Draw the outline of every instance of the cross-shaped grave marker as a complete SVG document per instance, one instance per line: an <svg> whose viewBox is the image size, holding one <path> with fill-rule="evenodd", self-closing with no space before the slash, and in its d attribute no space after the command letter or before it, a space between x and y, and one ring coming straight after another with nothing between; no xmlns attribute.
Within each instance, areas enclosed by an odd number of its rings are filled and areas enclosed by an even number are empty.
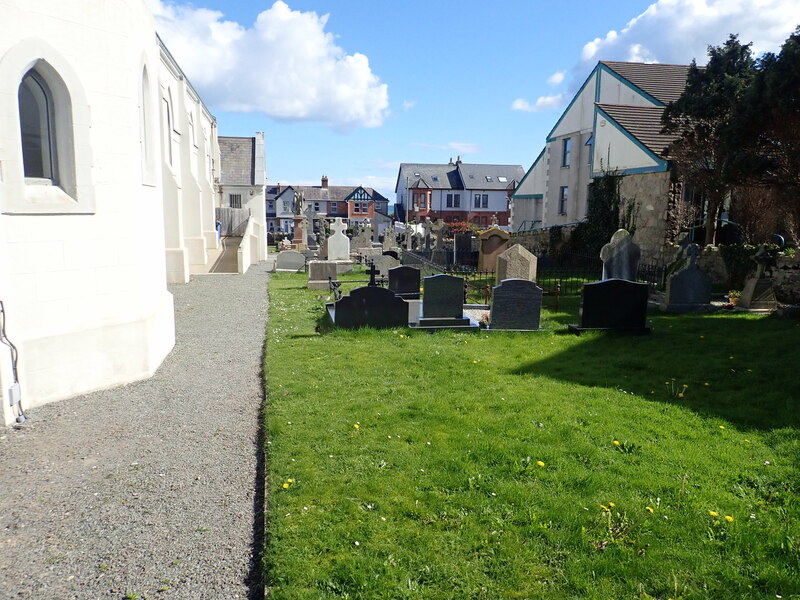
<svg viewBox="0 0 800 600"><path fill-rule="evenodd" d="M374 262L370 262L370 268L365 272L370 276L370 280L367 286L373 287L377 286L375 277L381 272L375 267Z"/></svg>

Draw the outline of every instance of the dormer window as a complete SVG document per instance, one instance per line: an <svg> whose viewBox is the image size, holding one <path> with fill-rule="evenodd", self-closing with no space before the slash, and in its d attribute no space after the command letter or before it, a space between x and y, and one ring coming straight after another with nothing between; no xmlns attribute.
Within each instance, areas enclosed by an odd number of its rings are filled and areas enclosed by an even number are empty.
<svg viewBox="0 0 800 600"><path fill-rule="evenodd" d="M498 182L503 183L507 183L507 177L503 176L498 176Z"/></svg>
<svg viewBox="0 0 800 600"><path fill-rule="evenodd" d="M487 182L493 182L493 180L492 176L486 176L485 178Z"/></svg>

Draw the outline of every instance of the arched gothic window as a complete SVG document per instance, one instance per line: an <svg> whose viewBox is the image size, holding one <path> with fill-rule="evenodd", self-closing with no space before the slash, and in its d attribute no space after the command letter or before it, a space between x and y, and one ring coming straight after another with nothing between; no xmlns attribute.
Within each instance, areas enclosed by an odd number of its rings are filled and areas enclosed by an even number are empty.
<svg viewBox="0 0 800 600"><path fill-rule="evenodd" d="M19 86L18 95L24 174L25 178L50 180L54 185L58 185L58 163L56 137L55 106L53 93L45 80L35 69L31 69L23 78Z"/></svg>

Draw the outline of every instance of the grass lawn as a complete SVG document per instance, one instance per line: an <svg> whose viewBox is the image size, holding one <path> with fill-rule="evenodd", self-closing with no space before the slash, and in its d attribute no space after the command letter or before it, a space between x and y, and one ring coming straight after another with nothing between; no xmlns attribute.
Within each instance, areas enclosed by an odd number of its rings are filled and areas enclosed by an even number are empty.
<svg viewBox="0 0 800 600"><path fill-rule="evenodd" d="M407 329L344 331L320 327L323 305L318 292L306 290L304 274L272 275L265 372L267 393L268 529L264 566L271 599L487 598L686 599L800 598L800 388L797 372L798 321L744 315L668 316L652 313L653 334L641 337L590 333L577 337L563 333L567 323L577 322L578 297L562 298L561 312L543 311L544 333L422 333Z"/></svg>

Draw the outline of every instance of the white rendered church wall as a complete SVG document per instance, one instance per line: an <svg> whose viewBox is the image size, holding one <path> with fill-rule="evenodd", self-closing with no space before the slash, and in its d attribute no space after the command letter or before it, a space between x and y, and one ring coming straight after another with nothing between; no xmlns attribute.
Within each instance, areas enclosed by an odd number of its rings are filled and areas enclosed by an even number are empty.
<svg viewBox="0 0 800 600"><path fill-rule="evenodd" d="M24 405L29 407L96 389L125 383L151 375L175 343L172 298L165 286L164 229L160 176L149 182L142 166L141 93L143 68L157 74L159 57L152 18L141 0L86 0L80 19L75 18L74 6L57 0L7 0L0 23L0 165L3 180L0 189L0 298L5 304L8 337L19 347L19 375ZM90 210L61 210L49 205L45 214L37 214L36 205L27 209L23 177L17 93L25 64L35 65L43 57L61 77L76 110L72 120L76 132L74 150L78 198L69 202L79 206L90 196ZM9 380L8 358L0 351L0 374L4 397ZM149 133L158 140L158 117L150 119ZM151 107L157 111L157 86L152 86ZM69 105L55 104L56 111L68 110ZM15 180L21 185L5 185Z"/></svg>

